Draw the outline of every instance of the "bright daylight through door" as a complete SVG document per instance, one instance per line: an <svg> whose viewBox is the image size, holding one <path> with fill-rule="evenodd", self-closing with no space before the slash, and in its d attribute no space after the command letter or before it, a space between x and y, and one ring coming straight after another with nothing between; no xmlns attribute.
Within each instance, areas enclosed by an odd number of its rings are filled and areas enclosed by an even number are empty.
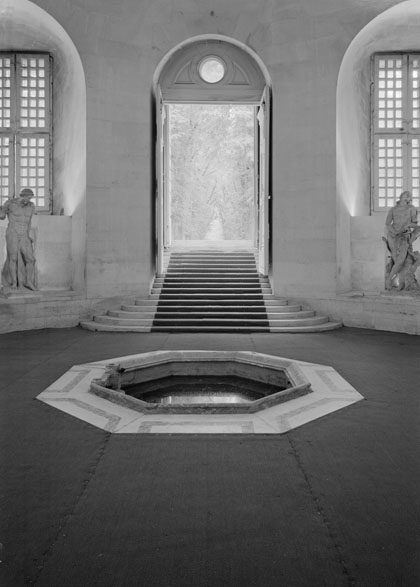
<svg viewBox="0 0 420 587"><path fill-rule="evenodd" d="M255 234L256 197L254 165L255 155L255 106L239 104L172 104L168 104L167 147L166 159L168 172L166 188L167 212L167 226L171 232L169 241L245 241L254 242Z"/></svg>

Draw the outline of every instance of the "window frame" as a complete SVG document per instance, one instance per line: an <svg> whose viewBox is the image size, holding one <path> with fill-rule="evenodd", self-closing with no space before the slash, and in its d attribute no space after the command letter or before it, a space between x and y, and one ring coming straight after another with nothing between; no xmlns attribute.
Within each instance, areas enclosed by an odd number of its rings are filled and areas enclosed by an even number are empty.
<svg viewBox="0 0 420 587"><path fill-rule="evenodd" d="M416 177L413 176L413 168L412 141L420 138L420 107L416 117L418 124L414 125L414 99L420 100L420 51L391 51L374 53L371 58L371 193L371 212L386 212L396 203L398 195L405 190L410 190L413 194L413 204L419 207L420 199L420 180L419 175L420 163L417 155ZM415 60L419 61L416 86L414 82L413 65ZM400 88L392 81L401 78L401 97L396 94ZM396 64L389 77L387 73L391 59ZM388 128L386 122L380 127L380 120L392 120L392 124ZM389 143L401 138L401 147ZM402 171L401 182L399 182L398 172L400 162ZM390 160L389 167L380 163L386 159ZM385 150L381 155L380 150L384 149L381 140L385 142ZM380 169L384 169L383 180L380 176ZM381 60L389 63L381 66ZM395 149L401 149L399 155ZM401 76L397 75L401 68ZM413 91L418 95L415 99ZM400 59L401 67L397 66ZM392 98L388 95L390 89ZM383 99L383 106L379 103ZM399 97L401 102L398 107ZM395 168L393 173L390 168ZM390 196L392 190L394 195ZM384 95L380 95L381 90Z"/></svg>
<svg viewBox="0 0 420 587"><path fill-rule="evenodd" d="M10 97L11 101L10 126L0 126L0 138L7 136L12 137L10 153L9 170L9 193L7 197L0 192L0 200L3 204L6 199L16 197L24 187L33 188L35 195L34 202L37 213L52 214L52 171L53 147L52 84L53 61L50 53L37 51L0 51L0 59L11 59L11 68ZM45 147L44 157L38 156L44 159L43 168L29 162L29 152L26 168L28 182L24 178L21 162L22 140L27 139L38 139L42 137L45 139ZM35 93L36 107L32 106L32 113L30 102L26 107L28 111L26 116L22 115L25 108L23 100L30 101L33 97L23 95L24 86L23 81L26 77L36 80L35 88L37 91L39 82L44 77L45 95L40 97ZM44 76L35 75L31 77L30 70L31 64L23 65L23 59L45 59ZM42 110L44 110L45 126L39 125ZM41 187L45 190L43 195L37 196L36 187ZM27 185L32 178L37 186ZM25 76L22 71L26 68L30 74ZM44 99L43 105L38 101ZM29 91L31 87L29 83L27 87Z"/></svg>

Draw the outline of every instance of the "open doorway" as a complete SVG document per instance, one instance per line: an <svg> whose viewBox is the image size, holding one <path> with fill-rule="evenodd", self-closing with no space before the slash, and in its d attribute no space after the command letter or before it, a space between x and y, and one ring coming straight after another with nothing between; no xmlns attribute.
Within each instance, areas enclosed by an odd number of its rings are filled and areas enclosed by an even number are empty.
<svg viewBox="0 0 420 587"><path fill-rule="evenodd" d="M229 246L242 245L250 247L255 245L256 208L255 185L255 106L246 104L168 104L168 118L168 163L166 204L168 219L167 226L169 243L176 246L198 245L203 247L217 243Z"/></svg>
<svg viewBox="0 0 420 587"><path fill-rule="evenodd" d="M163 273L165 253L179 247L208 249L218 243L223 248L235 247L253 249L257 252L259 274L268 275L270 172L269 132L270 124L270 87L264 67L247 48L221 37L201 39L183 44L168 57L156 72L154 89L156 101L156 175L157 181L156 204L157 274Z"/></svg>

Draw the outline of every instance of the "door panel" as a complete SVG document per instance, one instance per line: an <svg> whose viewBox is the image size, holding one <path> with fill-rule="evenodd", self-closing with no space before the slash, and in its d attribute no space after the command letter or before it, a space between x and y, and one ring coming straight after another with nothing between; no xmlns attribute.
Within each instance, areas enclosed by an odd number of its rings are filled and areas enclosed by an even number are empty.
<svg viewBox="0 0 420 587"><path fill-rule="evenodd" d="M269 267L269 197L269 150L270 138L269 133L270 99L269 88L266 86L259 106L257 110L258 134L258 271L264 275L268 275Z"/></svg>

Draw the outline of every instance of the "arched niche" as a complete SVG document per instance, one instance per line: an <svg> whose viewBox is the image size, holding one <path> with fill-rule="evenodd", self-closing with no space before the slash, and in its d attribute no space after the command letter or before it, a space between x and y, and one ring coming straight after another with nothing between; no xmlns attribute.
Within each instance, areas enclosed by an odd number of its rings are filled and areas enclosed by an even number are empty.
<svg viewBox="0 0 420 587"><path fill-rule="evenodd" d="M54 248L53 235L56 231L58 237L62 228L56 226L61 221L52 219L60 215L72 218L65 228L70 235L70 260L67 264L66 275L62 275L62 285L74 289L81 289L84 285L84 266L86 230L86 88L84 72L80 57L70 37L60 24L44 10L27 0L0 0L0 51L33 51L46 52L52 55L53 60L53 203L51 220L38 217L39 233L43 225L50 248ZM49 259L37 257L38 268L45 280L45 284L53 283L52 278L48 278Z"/></svg>
<svg viewBox="0 0 420 587"><path fill-rule="evenodd" d="M337 87L337 245L337 287L339 293L354 290L383 290L384 259L385 251L381 239L386 212L371 212L370 189L370 127L371 105L370 101L371 81L371 56L378 52L407 51L420 51L420 3L416 0L407 0L380 14L365 26L352 41L343 58L339 73Z"/></svg>

